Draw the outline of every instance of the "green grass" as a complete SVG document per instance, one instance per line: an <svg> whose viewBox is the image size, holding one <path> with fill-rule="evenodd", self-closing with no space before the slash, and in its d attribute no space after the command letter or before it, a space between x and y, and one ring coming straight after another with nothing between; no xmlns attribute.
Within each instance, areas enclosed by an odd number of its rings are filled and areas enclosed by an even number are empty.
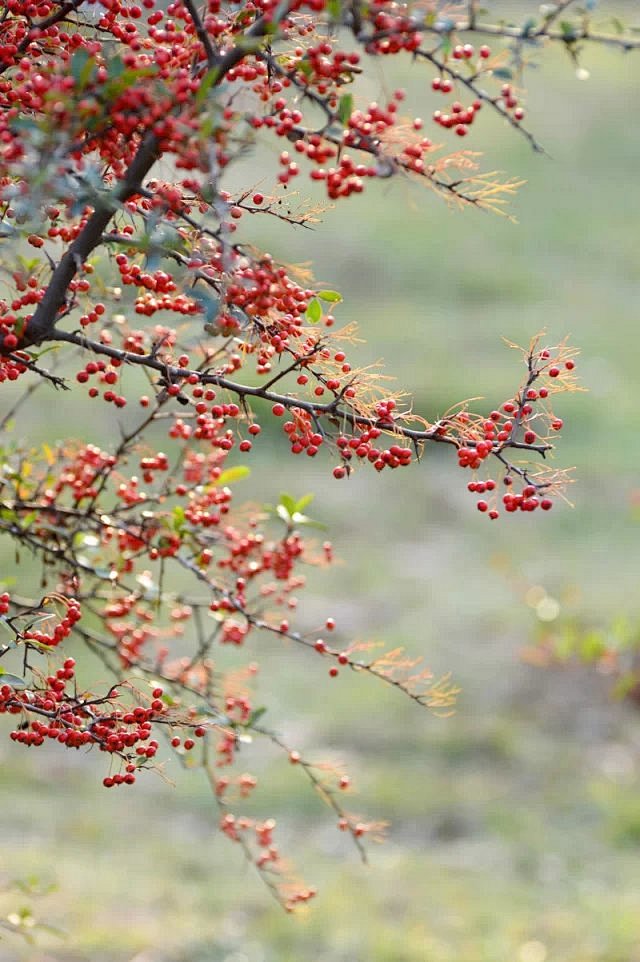
<svg viewBox="0 0 640 962"><path fill-rule="evenodd" d="M272 500L281 489L318 492L313 514L327 522L344 566L312 576L306 610L309 625L333 613L345 638L381 638L423 654L437 675L450 670L464 689L455 717L437 720L359 677L329 682L313 657L260 642L250 651L265 665L260 686L272 722L316 758L343 757L356 776L362 809L392 822L390 839L363 867L297 772L280 761L265 776L260 805L278 817L283 843L322 892L311 912L299 921L283 915L215 829L216 811L199 778L170 769L176 788L154 778L127 794L100 790L101 760L59 751L30 753L1 739L4 872L56 879L56 891L35 901L37 915L67 930L63 941L42 933L34 949L8 937L0 945L1 962L521 962L627 962L640 956L638 712L610 699L607 680L581 668L542 672L523 663L518 654L542 629L523 596L536 583L562 602L561 615L606 624L621 612L638 617L637 575L640 545L629 502L638 485L637 218L630 215L637 188L637 131L629 115L637 92L638 61L601 54L590 57L592 80L580 85L566 65L553 64L532 90L530 118L551 157L534 156L497 123L486 124L486 164L527 178L515 206L520 225L470 211L455 215L408 183L384 185L328 214L316 233L277 231L270 247L286 261L314 260L317 278L346 293L341 318L360 318L368 344L356 349L363 361L381 357L429 417L463 397L486 394L491 405L514 390L521 372L500 336L523 342L545 326L556 341L569 332L583 351L580 369L590 393L560 402L566 423L558 463L576 465L575 510L558 505L549 517L516 517L492 526L477 514L448 452L427 450L422 466L386 478L361 473L347 484L334 483L326 463L282 465L283 441L266 432L252 455L253 474L243 487L256 500ZM75 402L61 396L52 417L32 426L42 436L70 433ZM98 428L106 439L114 427L103 411ZM6 912L15 906L15 892L0 896ZM83 411L78 431L96 430Z"/></svg>

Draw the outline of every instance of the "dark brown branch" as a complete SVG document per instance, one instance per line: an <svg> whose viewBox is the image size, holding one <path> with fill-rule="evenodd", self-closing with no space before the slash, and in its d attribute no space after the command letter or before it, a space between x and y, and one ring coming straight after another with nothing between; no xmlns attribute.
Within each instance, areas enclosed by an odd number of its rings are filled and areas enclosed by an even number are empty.
<svg viewBox="0 0 640 962"><path fill-rule="evenodd" d="M587 41L601 45L618 47L625 51L640 50L640 38L634 38L590 31L585 27L578 28L568 37L564 30L548 30L548 24L544 24L539 30L523 36L522 28L496 24L486 24L480 23L470 24L469 20L462 20L455 23L455 31L462 33L469 33L500 38L517 40L528 39L548 39L555 42L572 43ZM433 33L442 34L444 30L433 27L427 27L422 28Z"/></svg>
<svg viewBox="0 0 640 962"><path fill-rule="evenodd" d="M49 336L49 340L60 340L121 361L145 367L156 371L166 378L177 381L185 380L192 374L198 374L200 385L213 384L240 397L253 397L273 404L280 403L289 408L295 407L306 411L314 417L326 417L358 427L370 428L375 427L419 443L431 441L453 445L459 447L460 443L457 439L439 433L440 423L426 430L419 430L404 427L397 422L391 424L359 413L353 409L340 407L340 397L322 404L267 390L262 386L254 387L233 381L220 374L195 371L166 364L151 355L139 355L91 340L79 333L70 333L55 328ZM517 448L542 454L553 448L551 444L528 445L522 442L509 442L501 446Z"/></svg>
<svg viewBox="0 0 640 962"><path fill-rule="evenodd" d="M102 242L102 235L117 208L140 189L143 180L160 155L158 141L153 133L148 132L142 141L134 158L123 179L94 211L81 232L65 253L55 269L45 294L28 324L22 346L38 343L45 339L55 324L59 311L65 304L69 285L93 250Z"/></svg>
<svg viewBox="0 0 640 962"><path fill-rule="evenodd" d="M196 8L194 0L183 0L184 3L190 15L198 37L204 49L208 65L210 69L218 66L221 59L215 50L212 44L211 39L205 28L201 18Z"/></svg>

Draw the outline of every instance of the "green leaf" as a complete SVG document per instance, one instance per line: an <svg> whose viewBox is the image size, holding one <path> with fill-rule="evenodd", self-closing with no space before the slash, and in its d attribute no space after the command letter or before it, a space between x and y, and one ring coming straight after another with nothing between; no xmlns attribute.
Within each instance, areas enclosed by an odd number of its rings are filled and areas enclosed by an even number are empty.
<svg viewBox="0 0 640 962"><path fill-rule="evenodd" d="M216 122L214 116L210 113L202 116L199 134L204 141L211 137L216 127Z"/></svg>
<svg viewBox="0 0 640 962"><path fill-rule="evenodd" d="M0 627L7 631L14 639L15 635L13 630L9 624L7 620L7 616L3 615L0 618ZM3 645L7 644L3 641ZM12 647L16 647L13 644Z"/></svg>
<svg viewBox="0 0 640 962"><path fill-rule="evenodd" d="M207 324L211 324L219 314L220 306L220 299L212 294L206 288L200 287L198 289L191 292L193 298L198 304L202 312L205 316Z"/></svg>
<svg viewBox="0 0 640 962"><path fill-rule="evenodd" d="M319 530L327 530L327 525L298 512L294 512L291 518L292 522L297 525L315 528Z"/></svg>
<svg viewBox="0 0 640 962"><path fill-rule="evenodd" d="M319 300L314 297L310 302L306 310L305 315L306 319L312 324L317 324L321 319L323 315L322 307Z"/></svg>
<svg viewBox="0 0 640 962"><path fill-rule="evenodd" d="M276 30L283 19L287 17L289 13L289 4L288 0L282 0L280 2L271 16L271 22Z"/></svg>
<svg viewBox="0 0 640 962"><path fill-rule="evenodd" d="M173 508L172 515L172 526L175 531L179 533L184 529L186 520L185 509L180 505L178 505Z"/></svg>
<svg viewBox="0 0 640 962"><path fill-rule="evenodd" d="M15 688L22 688L26 687L26 681L19 676L6 672L4 669L0 667L0 684L5 684Z"/></svg>
<svg viewBox="0 0 640 962"><path fill-rule="evenodd" d="M343 125L347 125L353 111L354 103L353 96L350 94L344 94L340 99L338 105L337 114Z"/></svg>
<svg viewBox="0 0 640 962"><path fill-rule="evenodd" d="M576 647L576 631L573 626L567 625L562 633L556 641L554 645L554 651L556 656L561 660L565 661L574 655Z"/></svg>
<svg viewBox="0 0 640 962"><path fill-rule="evenodd" d="M249 466L238 465L229 468L222 472L216 482L216 486L224 486L243 479L249 476L251 472Z"/></svg>
<svg viewBox="0 0 640 962"><path fill-rule="evenodd" d="M507 68L497 68L492 71L494 77L501 79L510 80L513 78L513 74L511 70Z"/></svg>
<svg viewBox="0 0 640 962"><path fill-rule="evenodd" d="M59 345L52 345L39 351L30 351L30 355L33 360L38 360L43 356L52 351L56 351L59 349ZM21 336L26 325L26 318L20 318L19 336ZM14 331L18 334L18 325L14 323Z"/></svg>
<svg viewBox="0 0 640 962"><path fill-rule="evenodd" d="M283 506L286 510L289 516L291 516L295 513L297 505L295 499L290 495L286 493L281 493L280 497L279 506Z"/></svg>
<svg viewBox="0 0 640 962"><path fill-rule="evenodd" d="M602 633L598 631L590 631L581 639L579 651L581 658L585 661L590 662L598 659L605 653L607 649Z"/></svg>
<svg viewBox="0 0 640 962"><path fill-rule="evenodd" d="M187 243L176 228L167 223L162 223L153 230L151 237L151 244L159 249L163 252L186 252L187 248Z"/></svg>
<svg viewBox="0 0 640 962"><path fill-rule="evenodd" d="M197 106L201 105L207 97L209 91L219 78L220 72L219 67L215 66L207 71L202 80L194 99Z"/></svg>
<svg viewBox="0 0 640 962"><path fill-rule="evenodd" d="M262 706L252 711L248 718L246 722L246 727L254 727L257 722L263 717L267 710L267 707Z"/></svg>
<svg viewBox="0 0 640 962"><path fill-rule="evenodd" d="M126 68L116 76L110 76L106 83L102 85L101 92L101 99L108 102L112 101L118 97L135 84L139 79L156 75L157 71L156 64L135 69L131 68Z"/></svg>
<svg viewBox="0 0 640 962"><path fill-rule="evenodd" d="M122 74L126 70L123 59L119 55L115 55L107 60L107 69L109 78L114 79Z"/></svg>
<svg viewBox="0 0 640 962"><path fill-rule="evenodd" d="M342 295L338 292L333 290L321 290L316 293L316 297L326 302L331 303L340 303L343 299Z"/></svg>
<svg viewBox="0 0 640 962"><path fill-rule="evenodd" d="M563 36L564 41L568 43L574 42L577 38L575 28L569 21L561 21L560 26Z"/></svg>
<svg viewBox="0 0 640 962"><path fill-rule="evenodd" d="M278 504L275 509L275 513L288 525L297 525L317 528L321 530L326 530L326 525L314 520L303 513L304 508L312 502L314 495L310 494L305 495L296 501L290 494L282 493Z"/></svg>
<svg viewBox="0 0 640 962"><path fill-rule="evenodd" d="M83 90L86 86L96 65L95 59L84 49L80 47L73 55L71 62L71 72L77 87Z"/></svg>
<svg viewBox="0 0 640 962"><path fill-rule="evenodd" d="M312 492L301 497L295 504L295 511L299 512L303 512L306 507L314 500L315 496Z"/></svg>

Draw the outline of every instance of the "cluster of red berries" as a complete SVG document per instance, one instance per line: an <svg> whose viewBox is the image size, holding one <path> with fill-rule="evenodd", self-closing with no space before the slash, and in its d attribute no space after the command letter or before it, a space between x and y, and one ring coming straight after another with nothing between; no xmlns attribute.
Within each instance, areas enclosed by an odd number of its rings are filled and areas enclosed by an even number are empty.
<svg viewBox="0 0 640 962"><path fill-rule="evenodd" d="M284 871L279 851L273 840L273 834L276 824L274 819L258 821L245 816L237 816L227 811L220 819L220 829L231 841L243 843L244 851L251 851L252 845L257 850L252 857L257 868L263 871L267 866L271 872L280 873ZM296 906L307 902L316 895L316 889L289 884L284 887L284 906L287 911L293 911Z"/></svg>
<svg viewBox="0 0 640 962"><path fill-rule="evenodd" d="M28 363L30 359L26 353L16 356L16 360L0 356L0 383L7 381L15 381L28 370ZM10 334L5 337L2 347L6 346L7 339L12 344L16 335Z"/></svg>
<svg viewBox="0 0 640 962"><path fill-rule="evenodd" d="M313 423L311 416L307 411L294 406L290 411L292 419L287 421L283 424L283 431L288 437L291 447L292 454L299 454L304 451L310 458L317 454L324 440L323 435L317 431Z"/></svg>
<svg viewBox="0 0 640 962"><path fill-rule="evenodd" d="M309 86L327 85L328 82L341 84L352 79L353 73L352 68L357 66L360 62L360 55L356 52L334 51L331 43L325 40L318 44L309 46L304 52L301 47L293 51L293 56L296 69L302 72Z"/></svg>
<svg viewBox="0 0 640 962"><path fill-rule="evenodd" d="M465 108L459 101L455 101L451 106L450 113L444 113L440 110L436 110L433 115L433 120L440 126L446 129L453 129L458 136L466 136L469 130L469 126L473 124L476 114L482 109L482 103L479 99L475 99L472 104Z"/></svg>
<svg viewBox="0 0 640 962"><path fill-rule="evenodd" d="M376 167L356 162L346 154L341 156L337 167L332 167L327 170L321 168L312 170L311 175L312 179L326 182L328 197L333 200L347 197L354 193L362 193L365 185L364 178L377 176Z"/></svg>
<svg viewBox="0 0 640 962"><path fill-rule="evenodd" d="M124 396L116 393L112 388L118 383L120 362L118 359L113 359L109 365L103 360L92 360L86 363L85 367L77 372L76 379L79 384L86 384L94 375L106 388L101 395L106 403L112 403L119 408L126 406L127 401ZM99 397L100 391L96 386L91 386L88 391L89 397L94 398Z"/></svg>
<svg viewBox="0 0 640 962"><path fill-rule="evenodd" d="M522 490L519 494L509 492L504 495L502 500L506 511L511 513L520 510L520 511L529 512L535 511L538 507L545 511L551 510L553 503L550 498L543 497L539 497L539 489L533 485L529 484L524 486Z"/></svg>
<svg viewBox="0 0 640 962"><path fill-rule="evenodd" d="M339 479L345 477L349 470L348 462L354 457L371 462L376 470L380 473L385 467L394 468L409 466L414 452L410 448L393 443L389 448L381 450L370 443L381 435L380 429L373 427L350 438L339 436L336 443L343 463L335 468L333 472L334 476Z"/></svg>
<svg viewBox="0 0 640 962"><path fill-rule="evenodd" d="M67 658L55 673L46 677L42 688L17 689L7 684L0 686L0 712L23 717L21 725L10 733L11 740L27 746L40 746L47 740L54 740L68 748L96 745L103 751L118 756L126 763L124 773L106 777L102 783L106 786L135 783L134 772L146 761L154 757L159 747L158 742L151 738L153 721L164 716L166 708L162 699L162 689L154 689L152 702L148 708L139 706L131 710L114 710L112 704L117 695L113 690L104 700L70 693L66 686L75 680L75 659Z"/></svg>
<svg viewBox="0 0 640 962"><path fill-rule="evenodd" d="M220 776L215 779L215 793L217 798L224 798L228 793L230 788L237 787L240 798L247 798L256 786L258 782L256 777L248 773L243 773L242 775L232 778L225 776Z"/></svg>
<svg viewBox="0 0 640 962"><path fill-rule="evenodd" d="M460 467L476 471L491 454L498 454L522 438L522 443L527 446L545 442L544 431L561 431L564 421L553 414L548 405L552 385L570 379L576 363L571 356L553 361L550 350L543 350L530 356L531 372L524 388L515 399L504 402L500 410L493 410L485 420L472 420L467 412L457 415L460 425L469 425L466 438L458 447L458 462ZM532 483L525 470L519 469L514 473L522 480L522 490L518 493L509 490L502 498L504 509L510 513L517 511L531 512L539 508L546 512L554 506L552 500L544 494L552 485L544 479L537 483ZM495 491L496 483L493 479L470 481L467 487L470 492L480 494ZM499 516L498 507L481 498L477 503L478 510L494 520ZM502 483L510 489L515 481L511 466L507 465ZM534 430L533 424L536 420L545 427ZM541 378L545 379L540 387L532 386Z"/></svg>
<svg viewBox="0 0 640 962"><path fill-rule="evenodd" d="M55 626L52 631L46 631L38 630L34 628L28 629L21 633L21 639L26 642L31 641L51 647L57 647L63 640L69 636L75 624L79 621L82 616L80 605L76 601L72 600L67 605L65 613Z"/></svg>
<svg viewBox="0 0 640 962"><path fill-rule="evenodd" d="M452 51L452 55L455 60L470 60L474 57L475 51L473 44L469 43L464 44L459 44L455 45ZM491 56L491 51L489 47L483 44L478 50L478 54L481 59L487 59Z"/></svg>
<svg viewBox="0 0 640 962"><path fill-rule="evenodd" d="M524 109L518 105L519 101L513 90L513 85L506 83L501 86L501 96L502 102L506 110L512 113L513 119L518 122L524 119L525 115Z"/></svg>
<svg viewBox="0 0 640 962"><path fill-rule="evenodd" d="M115 466L117 460L115 456L104 452L94 444L84 445L67 460L63 462L64 466L57 479L44 493L45 504L54 505L60 504L60 497L66 489L71 490L74 502L78 503L84 499L95 497L98 489L95 485L100 476Z"/></svg>
<svg viewBox="0 0 640 962"><path fill-rule="evenodd" d="M382 0L378 0L371 5L371 12L373 16L373 27L377 36L365 45L366 53L373 54L391 55L404 51L411 53L415 52L420 46L422 42L422 35L419 31L419 22L414 18L406 14L401 7L396 4L390 4Z"/></svg>

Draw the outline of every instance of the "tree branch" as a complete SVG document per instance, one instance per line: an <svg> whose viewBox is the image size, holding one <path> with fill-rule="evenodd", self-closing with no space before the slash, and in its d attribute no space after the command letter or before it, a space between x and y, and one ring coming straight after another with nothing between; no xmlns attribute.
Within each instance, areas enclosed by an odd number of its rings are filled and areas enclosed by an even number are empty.
<svg viewBox="0 0 640 962"><path fill-rule="evenodd" d="M203 46L209 68L213 68L219 65L221 59L214 49L209 35L196 8L194 0L183 0L194 25L198 37Z"/></svg>
<svg viewBox="0 0 640 962"><path fill-rule="evenodd" d="M405 438L417 444L431 441L460 447L460 441L454 437L439 432L446 418L423 430L406 427L397 422L389 423L372 416L361 414L352 408L340 405L342 398L338 395L326 403L313 402L269 390L264 386L253 387L233 381L221 374L198 371L166 364L151 354L141 355L115 348L87 338L83 334L54 329L49 336L49 340L60 340L115 359L121 362L133 364L157 371L166 379L172 381L184 381L192 374L197 373L200 385L215 385L241 398L251 397L275 404L281 404L288 409L297 408L306 411L313 417L325 417L355 427L369 428L374 427ZM495 449L501 451L508 448L516 448L543 455L554 447L550 443L530 444L510 439Z"/></svg>
<svg viewBox="0 0 640 962"><path fill-rule="evenodd" d="M81 232L65 253L55 269L45 294L28 323L21 347L41 342L46 338L54 326L60 309L65 305L68 288L75 275L91 253L102 241L102 235L118 206L138 191L144 178L160 155L158 141L155 135L149 131L142 141L134 158L123 179L94 211Z"/></svg>

